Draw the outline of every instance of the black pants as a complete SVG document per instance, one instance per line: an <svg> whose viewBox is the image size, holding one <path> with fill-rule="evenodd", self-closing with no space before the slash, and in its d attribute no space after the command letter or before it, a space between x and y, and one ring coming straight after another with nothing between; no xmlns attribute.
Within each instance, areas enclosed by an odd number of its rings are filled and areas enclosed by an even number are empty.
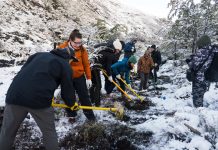
<svg viewBox="0 0 218 150"><path fill-rule="evenodd" d="M109 81L107 77L105 75L105 89L107 93L108 94L112 93L113 89L115 88L115 84ZM125 91L125 84L120 80L116 79L116 76L112 76L114 81L116 82L118 80L119 83L122 90Z"/></svg>
<svg viewBox="0 0 218 150"><path fill-rule="evenodd" d="M91 102L89 98L88 89L87 89L85 76L83 76L79 78L75 78L73 79L73 83L75 90L74 94L76 92L77 92L79 99L80 104L83 106L92 106ZM92 110L86 110L84 109L83 111L88 120L95 120L95 118L94 114ZM76 111L71 111L70 109L66 109L68 116L73 117L75 117L77 115Z"/></svg>
<svg viewBox="0 0 218 150"><path fill-rule="evenodd" d="M101 82L100 70L98 69L94 69L91 71L92 75L92 86L89 91L90 91L90 96L92 104L93 103L95 103L95 106L100 106L101 90L102 87Z"/></svg>
<svg viewBox="0 0 218 150"><path fill-rule="evenodd" d="M151 69L150 73L150 77L155 80L153 81L156 82L157 82L157 73L159 69L158 67L157 67L153 69L153 73Z"/></svg>

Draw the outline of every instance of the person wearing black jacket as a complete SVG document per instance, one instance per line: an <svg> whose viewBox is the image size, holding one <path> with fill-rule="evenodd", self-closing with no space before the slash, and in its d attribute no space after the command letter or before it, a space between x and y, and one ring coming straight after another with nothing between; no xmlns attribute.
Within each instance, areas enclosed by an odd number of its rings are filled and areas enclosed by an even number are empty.
<svg viewBox="0 0 218 150"><path fill-rule="evenodd" d="M151 48L151 52L152 50L151 56L153 60L155 67L153 68L153 72L152 74L152 69L150 73L152 79L153 77L155 83L156 81L157 83L157 73L159 69L159 65L160 66L162 61L161 56L160 50L159 52L156 48L156 45L152 45Z"/></svg>
<svg viewBox="0 0 218 150"><path fill-rule="evenodd" d="M75 102L75 98L73 93L72 76L72 71L69 63L72 59L74 54L72 50L66 49L57 49L50 52L43 52L37 53L29 57L27 61L13 80L7 92L6 103L3 120L3 124L1 129L0 138L0 148L6 150L11 149L17 132L20 125L27 115L29 113L30 113L38 125L43 135L43 141L47 150L55 150L59 149L57 137L55 129L53 108L51 106L53 95L58 86L61 85L61 95L66 105L73 109L79 105Z"/></svg>
<svg viewBox="0 0 218 150"><path fill-rule="evenodd" d="M97 106L101 105L100 104L100 98L101 84L101 80L100 73L101 69L105 70L109 78L105 76L105 90L107 91L110 84L114 84L112 83L111 83L113 79L112 78L111 66L118 61L120 56L122 47L122 43L117 39L113 42L110 43L112 44L105 44L103 50L99 51L93 61L93 63L91 66L92 75L92 79L93 85L90 90L90 97L92 102Z"/></svg>

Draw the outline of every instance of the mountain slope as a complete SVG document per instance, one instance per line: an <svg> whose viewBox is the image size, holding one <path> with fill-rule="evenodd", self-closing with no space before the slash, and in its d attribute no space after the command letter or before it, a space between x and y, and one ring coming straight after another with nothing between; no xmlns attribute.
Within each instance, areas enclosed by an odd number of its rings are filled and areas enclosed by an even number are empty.
<svg viewBox="0 0 218 150"><path fill-rule="evenodd" d="M15 62L25 59L30 54L32 54L38 51L43 51L52 49L52 43L58 40L60 34L67 37L74 28L79 28L85 37L92 36L97 33L95 25L99 19L104 20L108 29L118 24L122 24L128 27L128 34L134 33L145 39L149 42L155 42L160 41L165 29L166 23L161 19L143 14L143 13L129 8L114 0L101 1L99 0L84 0L80 1L74 0L69 1L67 0L23 0L19 1L15 0L1 0L0 5L0 60L10 60L16 58Z"/></svg>

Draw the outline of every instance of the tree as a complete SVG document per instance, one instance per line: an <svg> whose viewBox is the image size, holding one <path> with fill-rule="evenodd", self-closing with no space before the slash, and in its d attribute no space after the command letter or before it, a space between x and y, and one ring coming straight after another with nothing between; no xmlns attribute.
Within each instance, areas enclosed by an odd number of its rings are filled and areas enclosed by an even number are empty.
<svg viewBox="0 0 218 150"><path fill-rule="evenodd" d="M206 34L213 37L217 29L216 27L217 23L217 11L218 13L217 7L216 0L201 0L201 3L194 3L194 0L171 0L168 6L172 9L171 10L168 16L171 19L176 18L176 19L170 30L167 37L176 43L184 47L188 47L192 49L192 52L195 52L196 46L196 42L199 37L205 34Z"/></svg>
<svg viewBox="0 0 218 150"><path fill-rule="evenodd" d="M109 40L113 40L117 38L120 38L123 34L126 35L128 31L128 29L125 25L119 24L115 24L111 29L107 28L106 24L107 24L105 20L98 19L96 25L95 23L94 27L97 27L97 31L96 38L100 40L106 41Z"/></svg>

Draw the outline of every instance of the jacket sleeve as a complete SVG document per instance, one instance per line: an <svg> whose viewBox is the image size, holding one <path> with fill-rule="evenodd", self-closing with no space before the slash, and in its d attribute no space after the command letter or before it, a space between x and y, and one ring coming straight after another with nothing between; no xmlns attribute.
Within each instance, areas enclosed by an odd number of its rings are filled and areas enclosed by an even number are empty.
<svg viewBox="0 0 218 150"><path fill-rule="evenodd" d="M63 99L66 105L67 105L71 107L75 104L75 98L74 89L72 81L73 80L72 77L72 71L69 65L68 67L67 64L62 70L61 86L61 96Z"/></svg>
<svg viewBox="0 0 218 150"><path fill-rule="evenodd" d="M112 69L114 75L116 75L120 74L118 70L119 67L122 67L122 62L118 62L114 64L111 66L111 70Z"/></svg>
<svg viewBox="0 0 218 150"><path fill-rule="evenodd" d="M86 78L91 80L91 74L90 63L88 57L88 53L86 49L84 48L82 49L84 49L82 53L82 59L84 70L85 70Z"/></svg>
<svg viewBox="0 0 218 150"><path fill-rule="evenodd" d="M150 68L152 69L154 67L154 63L152 58L150 58Z"/></svg>
<svg viewBox="0 0 218 150"><path fill-rule="evenodd" d="M140 58L137 65L137 72L139 72L141 68L141 58Z"/></svg>
<svg viewBox="0 0 218 150"><path fill-rule="evenodd" d="M126 71L125 74L125 79L127 84L130 84L130 71Z"/></svg>
<svg viewBox="0 0 218 150"><path fill-rule="evenodd" d="M162 61L161 54L158 50L157 57L157 64L160 65L161 65Z"/></svg>
<svg viewBox="0 0 218 150"><path fill-rule="evenodd" d="M112 74L111 68L113 60L112 59L109 55L107 58L106 56L106 61L107 65L106 63L106 68L105 68L108 75L109 76L113 75ZM115 57L115 56L114 55L114 57Z"/></svg>
<svg viewBox="0 0 218 150"><path fill-rule="evenodd" d="M198 69L198 66L202 63L203 59L203 57L204 57L206 56L202 55L204 49L201 49L197 51L193 56L191 60L188 65L189 65L190 68L194 70Z"/></svg>

